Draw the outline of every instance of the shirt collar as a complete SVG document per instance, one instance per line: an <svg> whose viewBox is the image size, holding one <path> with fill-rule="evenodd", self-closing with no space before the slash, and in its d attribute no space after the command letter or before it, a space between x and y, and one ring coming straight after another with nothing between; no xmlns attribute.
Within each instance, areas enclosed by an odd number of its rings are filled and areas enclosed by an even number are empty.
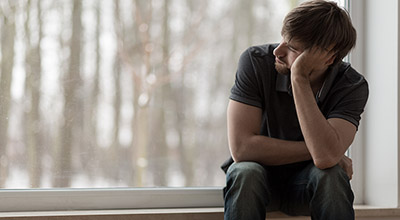
<svg viewBox="0 0 400 220"><path fill-rule="evenodd" d="M318 93L316 95L316 99L319 103L324 101L327 95L330 90L337 75L339 68L339 66L342 64L338 64L331 67L328 69L329 73L328 73L322 86ZM291 85L290 74L285 75L278 73L277 72L276 85L276 91L282 92L286 92L290 95L292 95L292 90Z"/></svg>
<svg viewBox="0 0 400 220"><path fill-rule="evenodd" d="M316 95L316 99L318 103L322 103L325 99L327 95L331 89L333 85L335 79L338 73L339 68L341 64L339 63L328 69L328 72L324 82L321 88L317 94Z"/></svg>

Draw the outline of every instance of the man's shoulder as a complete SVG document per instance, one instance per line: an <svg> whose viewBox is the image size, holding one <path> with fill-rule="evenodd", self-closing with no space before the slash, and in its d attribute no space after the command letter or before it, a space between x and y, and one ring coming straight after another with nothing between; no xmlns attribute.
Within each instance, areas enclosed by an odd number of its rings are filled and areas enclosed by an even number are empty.
<svg viewBox="0 0 400 220"><path fill-rule="evenodd" d="M268 56L273 57L273 50L279 45L277 44L261 44L263 45L258 45L252 46L247 49L247 51L251 56L256 57L261 57Z"/></svg>
<svg viewBox="0 0 400 220"><path fill-rule="evenodd" d="M348 63L344 62L340 64L337 74L338 73L334 80L334 85L331 92L333 93L347 95L352 94L352 96L356 95L360 97L364 97L365 101L368 96L369 92L368 83L364 76L356 70Z"/></svg>
<svg viewBox="0 0 400 220"><path fill-rule="evenodd" d="M344 79L350 84L356 85L363 84L367 84L367 82L364 76L352 67L350 63L344 62L342 62L339 67L338 71L340 76Z"/></svg>
<svg viewBox="0 0 400 220"><path fill-rule="evenodd" d="M273 50L277 47L278 44L262 44L264 45L260 45L252 46L246 49L241 55L239 61L239 66L242 67L246 67L251 68L257 72L259 73L271 70L271 69L274 65L275 61L275 58L273 54Z"/></svg>

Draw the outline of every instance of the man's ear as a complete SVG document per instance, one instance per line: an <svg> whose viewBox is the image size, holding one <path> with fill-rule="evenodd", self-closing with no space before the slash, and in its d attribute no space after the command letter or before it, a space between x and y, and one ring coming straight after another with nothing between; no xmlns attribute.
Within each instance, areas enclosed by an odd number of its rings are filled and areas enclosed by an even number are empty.
<svg viewBox="0 0 400 220"><path fill-rule="evenodd" d="M334 63L335 60L337 55L335 54L337 53L334 54L327 60L325 64L328 66Z"/></svg>

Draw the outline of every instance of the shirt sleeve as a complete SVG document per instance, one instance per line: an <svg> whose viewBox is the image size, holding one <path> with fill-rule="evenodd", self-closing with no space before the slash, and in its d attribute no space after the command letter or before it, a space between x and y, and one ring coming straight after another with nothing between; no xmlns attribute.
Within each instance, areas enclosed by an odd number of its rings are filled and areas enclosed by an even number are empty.
<svg viewBox="0 0 400 220"><path fill-rule="evenodd" d="M235 82L231 90L230 99L246 104L261 108L262 106L262 100L261 95L259 89L257 77L257 73L254 68L253 62L250 49L247 49L240 57L236 74Z"/></svg>
<svg viewBox="0 0 400 220"><path fill-rule="evenodd" d="M353 86L354 88L350 89L347 93L340 101L335 107L333 111L331 111L327 118L340 118L348 121L355 125L358 129L360 118L361 120L361 115L364 111L365 106L368 98L369 93L368 86L367 82L363 78L362 82L357 85Z"/></svg>

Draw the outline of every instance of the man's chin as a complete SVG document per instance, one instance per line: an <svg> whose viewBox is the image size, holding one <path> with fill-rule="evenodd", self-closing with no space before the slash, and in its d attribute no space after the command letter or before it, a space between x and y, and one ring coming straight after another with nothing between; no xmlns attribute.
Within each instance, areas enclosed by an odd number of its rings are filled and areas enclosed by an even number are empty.
<svg viewBox="0 0 400 220"><path fill-rule="evenodd" d="M290 69L289 69L284 65L280 64L276 62L275 63L275 67L278 73L285 75L289 75L290 73Z"/></svg>

